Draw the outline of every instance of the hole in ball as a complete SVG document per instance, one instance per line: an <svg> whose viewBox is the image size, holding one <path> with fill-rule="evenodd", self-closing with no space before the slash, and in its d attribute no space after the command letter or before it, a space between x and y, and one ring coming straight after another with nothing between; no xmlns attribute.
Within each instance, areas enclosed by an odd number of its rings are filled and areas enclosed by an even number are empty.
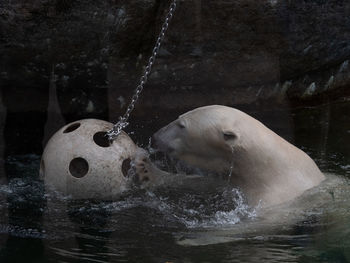
<svg viewBox="0 0 350 263"><path fill-rule="evenodd" d="M102 147L109 147L111 144L107 136L107 132L97 132L93 137L94 142L99 146Z"/></svg>
<svg viewBox="0 0 350 263"><path fill-rule="evenodd" d="M77 178L81 178L85 176L88 172L89 168L88 162L84 159L79 157L80 158L76 158L71 161L69 166L69 170L72 176L76 177Z"/></svg>
<svg viewBox="0 0 350 263"><path fill-rule="evenodd" d="M80 127L81 124L79 123L76 123L72 124L66 128L63 132L64 133L68 133L72 132Z"/></svg>
<svg viewBox="0 0 350 263"><path fill-rule="evenodd" d="M121 165L123 175L125 176L123 177L127 177L128 176L128 172L131 167L131 160L132 159L129 158L125 159L122 163L122 167Z"/></svg>

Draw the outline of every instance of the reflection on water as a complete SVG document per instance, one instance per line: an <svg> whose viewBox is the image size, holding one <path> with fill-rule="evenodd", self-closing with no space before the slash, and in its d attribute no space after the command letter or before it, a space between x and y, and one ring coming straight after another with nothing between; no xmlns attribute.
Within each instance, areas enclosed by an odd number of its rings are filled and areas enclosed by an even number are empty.
<svg viewBox="0 0 350 263"><path fill-rule="evenodd" d="M327 105L314 108L302 108L292 111L289 118L293 120L295 129L281 127L278 123L269 122L268 127L276 127L281 132L287 131L287 137L313 157L324 172L335 173L321 187L310 192L300 201L292 204L288 208L282 207L262 215L256 209L245 205L240 192L228 186L219 179L212 180L204 178L195 186L161 189L151 192L139 190L126 193L120 200L109 202L75 201L56 192L45 192L42 182L37 179L40 156L34 155L11 156L6 158L7 178L11 178L8 184L0 184L0 215L0 262L168 262L350 262L350 180L350 150L348 146L350 139L350 104L346 102ZM259 120L269 116L269 112L260 114Z"/></svg>

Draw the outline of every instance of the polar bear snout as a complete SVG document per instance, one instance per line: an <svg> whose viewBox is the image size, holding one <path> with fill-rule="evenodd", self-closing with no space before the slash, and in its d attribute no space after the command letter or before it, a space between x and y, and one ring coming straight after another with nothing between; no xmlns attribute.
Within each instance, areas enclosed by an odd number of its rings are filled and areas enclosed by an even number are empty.
<svg viewBox="0 0 350 263"><path fill-rule="evenodd" d="M173 152L174 151L174 147L172 145L173 141L175 141L178 134L176 132L176 128L175 130L173 126L171 122L170 124L164 127L158 131L152 136L151 141L151 147L157 151L163 152L169 154Z"/></svg>
<svg viewBox="0 0 350 263"><path fill-rule="evenodd" d="M157 151L158 151L170 154L171 153L175 150L170 146L170 144L161 139L161 137L156 135L155 133L152 137L151 142L151 148Z"/></svg>

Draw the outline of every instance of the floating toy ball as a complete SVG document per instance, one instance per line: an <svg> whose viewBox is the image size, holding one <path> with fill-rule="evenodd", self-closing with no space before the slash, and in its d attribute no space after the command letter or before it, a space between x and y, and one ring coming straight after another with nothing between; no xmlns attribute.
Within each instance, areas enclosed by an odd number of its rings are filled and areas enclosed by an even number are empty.
<svg viewBox="0 0 350 263"><path fill-rule="evenodd" d="M105 121L94 119L85 119L68 124L54 134L45 147L40 166L40 175L44 178L46 190L50 186L59 191L67 195L71 195L74 199L113 199L128 188L129 181L127 174L130 167L130 161L137 151L137 147L128 135L123 132L111 143L106 136L106 132L112 128L113 124Z"/></svg>

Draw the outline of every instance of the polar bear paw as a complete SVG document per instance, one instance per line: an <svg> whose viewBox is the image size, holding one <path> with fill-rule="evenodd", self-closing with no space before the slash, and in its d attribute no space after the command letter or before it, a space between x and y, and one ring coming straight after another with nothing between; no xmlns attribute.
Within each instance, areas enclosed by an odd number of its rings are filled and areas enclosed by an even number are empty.
<svg viewBox="0 0 350 263"><path fill-rule="evenodd" d="M157 168L151 161L148 155L145 151L140 151L135 157L132 163L134 174L134 182L142 188L150 188L158 186L166 183L171 181L172 176L169 176L170 174Z"/></svg>
<svg viewBox="0 0 350 263"><path fill-rule="evenodd" d="M151 181L155 179L152 175L152 165L147 157L146 157L139 159L135 160L135 173L137 177L137 179L141 184L150 182Z"/></svg>

